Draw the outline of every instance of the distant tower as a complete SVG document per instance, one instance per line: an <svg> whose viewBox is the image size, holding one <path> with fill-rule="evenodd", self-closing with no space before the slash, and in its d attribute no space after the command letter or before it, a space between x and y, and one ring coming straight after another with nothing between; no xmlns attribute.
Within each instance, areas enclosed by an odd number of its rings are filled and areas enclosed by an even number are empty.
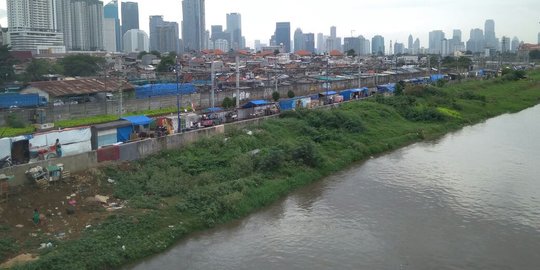
<svg viewBox="0 0 540 270"><path fill-rule="evenodd" d="M393 44L391 39L390 42L389 55L393 55Z"/></svg>
<svg viewBox="0 0 540 270"><path fill-rule="evenodd" d="M182 40L186 51L192 50L199 51L203 50L207 42L205 40L205 0L183 0L182 3L183 18L182 25Z"/></svg>
<svg viewBox="0 0 540 270"><path fill-rule="evenodd" d="M134 2L122 2L121 5L121 11L122 31L122 35L124 35L128 30L135 29L139 29L139 16L138 3Z"/></svg>
<svg viewBox="0 0 540 270"><path fill-rule="evenodd" d="M413 49L413 43L414 43L412 34L410 34L408 38L408 48L411 53Z"/></svg>

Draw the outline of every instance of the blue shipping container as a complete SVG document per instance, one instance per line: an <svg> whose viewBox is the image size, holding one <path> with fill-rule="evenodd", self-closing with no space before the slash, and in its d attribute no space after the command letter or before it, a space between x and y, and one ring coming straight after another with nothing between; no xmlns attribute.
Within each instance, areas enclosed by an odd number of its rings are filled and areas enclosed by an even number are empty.
<svg viewBox="0 0 540 270"><path fill-rule="evenodd" d="M26 94L10 93L5 94L0 94L0 108L5 109L13 107L34 107L43 106L47 104L47 100L43 97L42 97L37 94Z"/></svg>

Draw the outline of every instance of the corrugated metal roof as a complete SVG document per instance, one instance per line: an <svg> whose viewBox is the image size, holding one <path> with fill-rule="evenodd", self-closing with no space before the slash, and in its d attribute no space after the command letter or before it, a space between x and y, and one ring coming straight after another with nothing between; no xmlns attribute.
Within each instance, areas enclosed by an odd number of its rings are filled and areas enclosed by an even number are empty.
<svg viewBox="0 0 540 270"><path fill-rule="evenodd" d="M69 80L57 81L30 82L28 87L36 88L47 93L52 97L57 97L79 95L92 94L102 92L113 92L118 91L121 86L123 90L135 89L133 85L124 80L113 78L105 80L101 78L92 78L88 79Z"/></svg>

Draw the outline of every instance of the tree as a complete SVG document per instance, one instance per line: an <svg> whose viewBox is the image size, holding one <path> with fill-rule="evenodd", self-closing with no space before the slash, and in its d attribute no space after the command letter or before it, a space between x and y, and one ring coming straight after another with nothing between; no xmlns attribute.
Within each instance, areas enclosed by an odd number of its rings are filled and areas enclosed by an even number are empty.
<svg viewBox="0 0 540 270"><path fill-rule="evenodd" d="M347 56L354 57L356 56L356 53L354 49L350 49L346 52Z"/></svg>
<svg viewBox="0 0 540 270"><path fill-rule="evenodd" d="M403 81L399 81L396 85L396 89L394 94L397 96L399 96L403 94L405 87L405 82Z"/></svg>
<svg viewBox="0 0 540 270"><path fill-rule="evenodd" d="M88 55L78 54L80 55L70 55L63 58L60 62L64 70L64 74L68 76L94 76L98 74L102 70L102 66L105 66L105 59L100 57L96 57Z"/></svg>
<svg viewBox="0 0 540 270"><path fill-rule="evenodd" d="M295 97L295 93L291 90L289 90L287 94L288 98L294 98Z"/></svg>
<svg viewBox="0 0 540 270"><path fill-rule="evenodd" d="M280 98L280 93L276 91L272 93L272 99L277 102Z"/></svg>
<svg viewBox="0 0 540 270"><path fill-rule="evenodd" d="M56 63L51 63L53 62L43 59L33 59L30 64L26 68L24 76L24 80L29 81L40 81L44 80L43 75L50 74L60 74L64 73L62 67Z"/></svg>
<svg viewBox="0 0 540 270"><path fill-rule="evenodd" d="M222 106L223 107L227 109L234 107L235 105L234 101L230 97L226 97L223 99Z"/></svg>
<svg viewBox="0 0 540 270"><path fill-rule="evenodd" d="M276 55L277 55L281 52L277 49L275 50L274 50L273 54Z"/></svg>
<svg viewBox="0 0 540 270"><path fill-rule="evenodd" d="M176 56L176 55L173 56L169 55L161 58L161 61L158 66L157 69L158 72L165 72L170 71L170 68L174 66L175 66Z"/></svg>
<svg viewBox="0 0 540 270"><path fill-rule="evenodd" d="M145 51L142 51L138 54L137 59L142 59L143 56L149 54L149 53Z"/></svg>
<svg viewBox="0 0 540 270"><path fill-rule="evenodd" d="M14 78L14 71L13 66L16 62L16 61L11 55L9 51L10 47L6 45L1 45L0 48L0 84L2 84Z"/></svg>

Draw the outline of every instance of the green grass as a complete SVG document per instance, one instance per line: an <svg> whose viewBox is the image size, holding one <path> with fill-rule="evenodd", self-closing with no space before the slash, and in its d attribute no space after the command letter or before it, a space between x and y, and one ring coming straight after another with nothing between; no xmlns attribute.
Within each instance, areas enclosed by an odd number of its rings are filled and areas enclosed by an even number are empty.
<svg viewBox="0 0 540 270"><path fill-rule="evenodd" d="M297 188L343 169L353 162L365 159L372 155L395 149L416 141L438 137L445 133L499 114L517 111L538 104L540 99L539 73L531 73L528 80L513 82L491 81L478 81L438 88L419 88L413 96L381 98L345 104L338 109L300 111L283 113L278 119L269 120L256 127L247 128L254 133L248 136L246 130L232 129L225 134L204 139L181 150L165 151L131 164L129 168L112 166L104 169L106 175L116 180L114 196L129 202L130 208L87 230L80 239L60 243L56 249L41 256L40 260L20 267L20 269L92 269L115 268L132 261L163 251L187 234L241 217L273 202Z"/></svg>

